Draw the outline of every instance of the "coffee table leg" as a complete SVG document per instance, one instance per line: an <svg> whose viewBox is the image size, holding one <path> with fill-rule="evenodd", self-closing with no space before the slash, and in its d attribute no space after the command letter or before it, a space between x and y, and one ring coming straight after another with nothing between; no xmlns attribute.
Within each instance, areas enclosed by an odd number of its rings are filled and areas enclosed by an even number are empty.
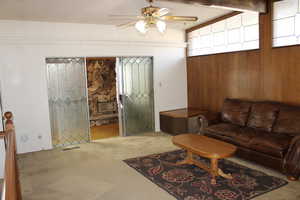
<svg viewBox="0 0 300 200"><path fill-rule="evenodd" d="M187 155L185 159L182 161L177 162L176 165L192 164L193 164L193 153L188 151L187 151Z"/></svg>
<svg viewBox="0 0 300 200"><path fill-rule="evenodd" d="M230 174L226 174L222 171L223 170L219 168L218 170L218 174L223 177L227 179L233 179L232 175L229 173Z"/></svg>
<svg viewBox="0 0 300 200"><path fill-rule="evenodd" d="M194 160L193 159L193 153L189 151L187 151L187 155L185 159L176 163L176 165L182 165L187 164L191 165L193 164L207 171L211 174L212 178L211 180L211 184L215 185L216 183L216 178L217 176L221 176L228 179L232 179L233 177L232 178L231 174L225 174L218 166L218 159L214 158L211 158L211 163L210 167L208 167L204 164L198 161Z"/></svg>
<svg viewBox="0 0 300 200"><path fill-rule="evenodd" d="M218 168L219 170L218 165L218 159L212 158L211 161L211 165L210 172L212 177L211 182L211 184L215 185L216 183L216 176L218 176Z"/></svg>
<svg viewBox="0 0 300 200"><path fill-rule="evenodd" d="M230 174L226 174L221 170L223 169L218 168L218 159L211 159L211 176L212 174L211 184L216 184L216 176L220 176L227 179L233 179L232 175Z"/></svg>

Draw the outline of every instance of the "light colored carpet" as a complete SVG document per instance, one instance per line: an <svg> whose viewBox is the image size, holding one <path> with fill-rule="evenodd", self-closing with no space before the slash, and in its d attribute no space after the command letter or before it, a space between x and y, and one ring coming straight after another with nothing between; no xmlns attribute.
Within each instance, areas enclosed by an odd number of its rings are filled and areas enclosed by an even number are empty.
<svg viewBox="0 0 300 200"><path fill-rule="evenodd" d="M76 149L68 151L61 151L61 149L24 154L19 157L19 162L21 177L23 200L118 200L175 200L175 198L153 183L125 164L122 160L130 158L169 151L177 149L171 142L171 137L163 134L156 134L152 133L141 136L119 137L100 140L92 143L79 145L81 149ZM296 182L291 182L286 186L279 189L255 198L255 200L300 200L300 181ZM232 158L232 160L252 168L258 169L267 173L282 178L286 177L276 172L275 172L236 158Z"/></svg>

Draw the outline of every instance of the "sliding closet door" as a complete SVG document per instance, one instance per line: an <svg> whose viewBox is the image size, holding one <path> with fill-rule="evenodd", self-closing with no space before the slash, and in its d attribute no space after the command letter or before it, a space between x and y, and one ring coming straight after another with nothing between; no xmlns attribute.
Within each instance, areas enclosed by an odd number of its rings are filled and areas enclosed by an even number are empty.
<svg viewBox="0 0 300 200"><path fill-rule="evenodd" d="M154 131L154 112L153 77L153 61L152 57L120 57L118 61L119 95L119 102L121 103L121 107L122 127L123 135L135 135L140 134L146 132L150 132Z"/></svg>
<svg viewBox="0 0 300 200"><path fill-rule="evenodd" d="M52 142L54 147L58 147L87 142L89 141L89 125L88 112L87 97L86 84L85 61L83 58L46 58L48 77L48 94L49 98L50 114L52 137Z"/></svg>

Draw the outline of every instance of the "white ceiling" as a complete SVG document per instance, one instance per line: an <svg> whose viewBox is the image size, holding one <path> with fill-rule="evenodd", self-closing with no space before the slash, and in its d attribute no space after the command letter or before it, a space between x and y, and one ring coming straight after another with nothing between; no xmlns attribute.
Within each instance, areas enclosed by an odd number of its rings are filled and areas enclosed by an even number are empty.
<svg viewBox="0 0 300 200"><path fill-rule="evenodd" d="M20 20L41 21L56 22L79 23L98 24L115 25L128 22L128 20L118 19L112 19L111 15L140 15L140 8L148 6L147 0L0 0L0 19L11 20ZM197 23L193 23L185 24L181 23L171 26L179 28L186 28L209 20L230 12L229 10L200 6L168 2L164 2L156 1L153 6L170 8L172 15L177 15L198 16L199 20Z"/></svg>

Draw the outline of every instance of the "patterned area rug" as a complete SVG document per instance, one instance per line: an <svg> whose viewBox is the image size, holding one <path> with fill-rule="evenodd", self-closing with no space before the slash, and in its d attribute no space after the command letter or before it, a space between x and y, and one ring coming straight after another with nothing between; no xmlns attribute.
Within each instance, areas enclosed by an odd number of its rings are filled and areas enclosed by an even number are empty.
<svg viewBox="0 0 300 200"><path fill-rule="evenodd" d="M207 172L193 165L188 165L176 166L175 163L185 158L186 153L182 150L175 151L135 158L124 160L125 163L139 172L143 175L179 200L247 200L271 191L287 184L287 181L271 176L269 176L262 172L254 170L227 160L223 160L219 161L219 167L226 173L232 173L233 179L231 180L220 177L217 178L217 184L213 186L210 182L211 178ZM195 157L197 159L208 164L209 160L203 158Z"/></svg>

